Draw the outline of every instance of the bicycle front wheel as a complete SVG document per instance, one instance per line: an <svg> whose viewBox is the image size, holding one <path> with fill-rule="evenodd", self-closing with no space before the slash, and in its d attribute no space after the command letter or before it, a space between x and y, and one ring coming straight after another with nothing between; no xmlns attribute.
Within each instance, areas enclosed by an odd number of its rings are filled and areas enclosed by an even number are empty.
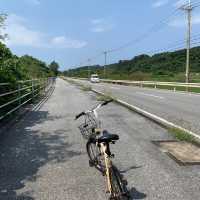
<svg viewBox="0 0 200 200"><path fill-rule="evenodd" d="M113 167L110 170L110 177L111 181L110 179L111 184L112 192L110 199L111 200L129 200L130 198L129 199L129 194L126 186L127 184L127 182L126 181L122 179L122 176L119 171L115 166L111 166Z"/></svg>
<svg viewBox="0 0 200 200"><path fill-rule="evenodd" d="M89 161L90 165L93 166L102 173L105 173L105 168L104 159L101 153L100 149L101 148L97 146L95 140L91 139L89 139L86 145L87 153L88 153Z"/></svg>

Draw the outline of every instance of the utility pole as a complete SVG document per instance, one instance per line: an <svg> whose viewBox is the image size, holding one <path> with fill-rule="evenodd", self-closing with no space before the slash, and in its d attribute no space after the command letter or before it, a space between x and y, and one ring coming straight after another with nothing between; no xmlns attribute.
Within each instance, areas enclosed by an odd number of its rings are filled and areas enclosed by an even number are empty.
<svg viewBox="0 0 200 200"><path fill-rule="evenodd" d="M104 71L104 80L106 77L106 72L107 58L107 53L109 52L105 51L104 54L105 58Z"/></svg>
<svg viewBox="0 0 200 200"><path fill-rule="evenodd" d="M188 0L188 5L185 5L180 8L185 11L186 11L187 17L187 32L186 47L187 45L186 50L187 48L186 53L186 75L185 73L186 79L185 78L186 83L189 83L190 79L190 55L191 39L191 24L192 16L191 14L194 7L192 7L191 2L191 0Z"/></svg>

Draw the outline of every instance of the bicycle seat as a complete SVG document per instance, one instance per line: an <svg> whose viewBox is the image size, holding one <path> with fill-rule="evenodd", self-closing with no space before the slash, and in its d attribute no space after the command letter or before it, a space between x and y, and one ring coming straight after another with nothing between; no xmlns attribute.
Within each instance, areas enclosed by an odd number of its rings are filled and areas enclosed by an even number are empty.
<svg viewBox="0 0 200 200"><path fill-rule="evenodd" d="M98 143L105 143L103 142L108 143L114 141L119 140L119 136L116 134L111 134L106 130L104 130L103 133L103 135L99 138L97 140Z"/></svg>

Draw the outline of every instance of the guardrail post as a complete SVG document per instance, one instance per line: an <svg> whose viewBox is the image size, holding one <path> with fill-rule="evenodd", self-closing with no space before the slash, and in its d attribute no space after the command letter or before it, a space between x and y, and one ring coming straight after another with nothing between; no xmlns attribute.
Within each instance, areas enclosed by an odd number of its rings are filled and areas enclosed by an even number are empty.
<svg viewBox="0 0 200 200"><path fill-rule="evenodd" d="M32 93L32 102L34 102L34 80L31 81L31 84L32 88L31 86Z"/></svg>
<svg viewBox="0 0 200 200"><path fill-rule="evenodd" d="M189 88L187 84L186 88L186 92L189 92Z"/></svg>
<svg viewBox="0 0 200 200"><path fill-rule="evenodd" d="M44 95L46 95L46 91L48 78L45 78L44 81Z"/></svg>
<svg viewBox="0 0 200 200"><path fill-rule="evenodd" d="M18 100L19 98L18 102L20 106L21 104L21 87L22 89L21 84L22 83L18 82L18 87L17 85L18 91Z"/></svg>
<svg viewBox="0 0 200 200"><path fill-rule="evenodd" d="M38 93L40 97L42 94L42 79L40 79L38 80L39 88Z"/></svg>
<svg viewBox="0 0 200 200"><path fill-rule="evenodd" d="M174 87L174 92L176 92L176 87Z"/></svg>
<svg viewBox="0 0 200 200"><path fill-rule="evenodd" d="M42 84L41 82L42 91L42 95L44 95L44 90L45 92L44 88L45 90L45 78L44 78L41 80Z"/></svg>
<svg viewBox="0 0 200 200"><path fill-rule="evenodd" d="M156 90L157 86L155 83L155 88Z"/></svg>

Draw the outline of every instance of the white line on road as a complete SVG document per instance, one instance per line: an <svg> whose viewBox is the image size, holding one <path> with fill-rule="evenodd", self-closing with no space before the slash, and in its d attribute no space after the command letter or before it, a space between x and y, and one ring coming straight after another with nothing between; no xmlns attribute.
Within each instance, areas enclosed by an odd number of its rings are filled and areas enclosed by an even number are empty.
<svg viewBox="0 0 200 200"><path fill-rule="evenodd" d="M152 97L162 99L166 99L164 97L160 96L158 96L151 94L140 92L136 92L136 94L138 94Z"/></svg>
<svg viewBox="0 0 200 200"><path fill-rule="evenodd" d="M200 136L197 134L180 126L173 123L165 119L154 114L148 112L140 108L130 104L126 102L119 99L115 99L116 102L120 103L120 104L129 108L146 117L164 126L168 128L175 128L185 132L191 135L196 138L199 143L200 140ZM94 92L102 95L106 95L105 94L99 91L95 90L92 91Z"/></svg>
<svg viewBox="0 0 200 200"><path fill-rule="evenodd" d="M120 88L115 87L111 87L109 88L119 90Z"/></svg>
<svg viewBox="0 0 200 200"><path fill-rule="evenodd" d="M121 88L109 86L103 85L96 85L94 86L106 88L109 87L111 89L117 89L117 90Z"/></svg>

